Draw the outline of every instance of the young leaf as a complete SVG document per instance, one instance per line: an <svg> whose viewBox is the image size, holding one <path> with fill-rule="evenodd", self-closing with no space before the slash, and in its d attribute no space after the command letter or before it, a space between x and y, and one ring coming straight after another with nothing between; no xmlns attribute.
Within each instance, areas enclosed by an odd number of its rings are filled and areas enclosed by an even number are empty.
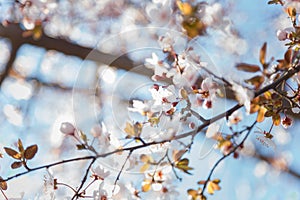
<svg viewBox="0 0 300 200"><path fill-rule="evenodd" d="M151 119L150 117L148 121L151 125L152 126L157 125L159 123L160 119L159 117L151 117Z"/></svg>
<svg viewBox="0 0 300 200"><path fill-rule="evenodd" d="M14 169L18 168L22 166L22 162L18 161L15 161L17 162L13 162L11 165L11 168Z"/></svg>
<svg viewBox="0 0 300 200"><path fill-rule="evenodd" d="M288 49L285 54L284 56L284 60L287 65L287 67L290 67L290 65L292 62L292 58L293 50L292 49Z"/></svg>
<svg viewBox="0 0 300 200"><path fill-rule="evenodd" d="M197 190L191 189L190 188L187 192L189 196L190 195L192 198L192 200L196 200L198 196L199 195Z"/></svg>
<svg viewBox="0 0 300 200"><path fill-rule="evenodd" d="M134 124L133 125L128 122L126 122L126 128L125 126L124 130L128 135L127 134L126 138L139 137L142 131L142 124L138 122L137 122Z"/></svg>
<svg viewBox="0 0 300 200"><path fill-rule="evenodd" d="M215 190L220 190L221 189L219 185L218 186L219 182L217 181L209 181L208 185L207 186L207 192L210 194L214 194Z"/></svg>
<svg viewBox="0 0 300 200"><path fill-rule="evenodd" d="M87 142L87 138L86 134L82 131L80 129L79 134L80 132L80 137L86 144Z"/></svg>
<svg viewBox="0 0 300 200"><path fill-rule="evenodd" d="M239 70L247 72L256 72L260 71L260 67L257 65L250 64L244 63L240 63L236 65L236 68Z"/></svg>
<svg viewBox="0 0 300 200"><path fill-rule="evenodd" d="M189 162L190 161L186 158L182 159L180 161L176 162L175 167L179 169L188 174L192 174L187 170L191 170L194 169L188 166Z"/></svg>
<svg viewBox="0 0 300 200"><path fill-rule="evenodd" d="M140 168L140 172L143 173L150 168L150 164L146 163Z"/></svg>
<svg viewBox="0 0 300 200"><path fill-rule="evenodd" d="M271 110L269 110L265 112L264 116L266 117L270 117L274 115L274 112Z"/></svg>
<svg viewBox="0 0 300 200"><path fill-rule="evenodd" d="M86 149L85 145L83 144L78 144L76 145L77 149L78 150L82 150Z"/></svg>
<svg viewBox="0 0 300 200"><path fill-rule="evenodd" d="M267 43L265 42L262 47L260 51L259 60L262 65L265 65L266 59L266 53L267 47Z"/></svg>
<svg viewBox="0 0 300 200"><path fill-rule="evenodd" d="M24 149L21 139L18 139L18 148L20 153L23 153L24 151Z"/></svg>
<svg viewBox="0 0 300 200"><path fill-rule="evenodd" d="M257 117L257 122L263 122L265 117L266 116L264 116L267 110L264 106L261 106L259 109Z"/></svg>
<svg viewBox="0 0 300 200"><path fill-rule="evenodd" d="M38 150L38 146L37 145L34 145L27 147L24 153L24 157L28 160L32 159L34 157Z"/></svg>
<svg viewBox="0 0 300 200"><path fill-rule="evenodd" d="M278 4L279 3L278 0L272 0L267 2L269 3L267 4Z"/></svg>
<svg viewBox="0 0 300 200"><path fill-rule="evenodd" d="M280 125L281 121L280 114L276 114L272 116L272 120L275 126L276 126Z"/></svg>
<svg viewBox="0 0 300 200"><path fill-rule="evenodd" d="M254 87L255 85L255 89L259 89L261 85L264 81L264 77L262 76L256 75L258 76L255 76L249 79L245 80L245 82L253 85Z"/></svg>
<svg viewBox="0 0 300 200"><path fill-rule="evenodd" d="M149 191L151 188L152 181L150 180L146 180L148 179L144 180L144 182L142 184L142 191L145 192Z"/></svg>
<svg viewBox="0 0 300 200"><path fill-rule="evenodd" d="M296 8L292 7L288 7L286 11L287 11L288 15L293 19L294 19L297 13L296 10Z"/></svg>
<svg viewBox="0 0 300 200"><path fill-rule="evenodd" d="M20 160L21 158L21 154L20 154L16 151L10 148L6 147L4 147L5 152L10 156L16 159Z"/></svg>
<svg viewBox="0 0 300 200"><path fill-rule="evenodd" d="M173 161L176 162L188 151L185 149L181 149L183 150L173 150L172 155Z"/></svg>
<svg viewBox="0 0 300 200"><path fill-rule="evenodd" d="M206 180L201 180L197 182L197 184L204 185L206 182Z"/></svg>
<svg viewBox="0 0 300 200"><path fill-rule="evenodd" d="M3 182L3 179L0 175L0 188L3 190L7 190L8 186L7 188L7 184L4 180Z"/></svg>
<svg viewBox="0 0 300 200"><path fill-rule="evenodd" d="M183 15L191 15L193 11L193 9L191 5L187 2L182 2L179 0L177 0L176 3L179 9Z"/></svg>

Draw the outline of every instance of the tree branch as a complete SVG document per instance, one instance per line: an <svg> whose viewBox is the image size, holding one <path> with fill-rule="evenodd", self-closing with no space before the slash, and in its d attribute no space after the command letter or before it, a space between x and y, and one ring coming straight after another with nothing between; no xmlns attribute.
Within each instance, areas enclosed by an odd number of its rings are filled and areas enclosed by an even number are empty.
<svg viewBox="0 0 300 200"><path fill-rule="evenodd" d="M8 38L13 44L20 44L18 45L26 44L30 44L35 46L44 48L47 50L54 50L58 51L67 55L76 56L82 59L87 59L102 63L119 68L119 69L130 70L135 67L135 63L126 56L128 55L113 55L101 52L95 49L90 48L81 46L74 44L70 41L60 38L53 38L43 34L39 40L35 40L31 37L26 37L26 38L22 36L23 31L18 24L10 24L6 26L0 25L0 37Z"/></svg>
<svg viewBox="0 0 300 200"><path fill-rule="evenodd" d="M82 160L96 159L102 157L106 157L113 154L125 151L133 151L137 149L143 148L154 145L158 144L162 144L166 142L171 142L169 141L181 139L190 136L195 136L210 124L215 122L224 117L230 116L232 113L242 107L244 106L238 104L233 107L227 111L224 112L210 119L209 119L197 128L197 131L194 130L183 134L178 135L173 138L166 140L155 142L157 141L141 144L143 145L137 145L137 146L120 149L115 150L110 152L95 156L90 156L75 158L67 160L65 160L50 164L41 166L40 167L32 168L28 171L14 175L3 180L1 181L7 181L12 179L26 174L30 172L45 168L49 168L60 164L77 161ZM299 65L294 68L290 70L275 81L259 91L255 93L255 97L260 95L276 86L282 82L280 81L286 80L296 73L300 71L300 65Z"/></svg>
<svg viewBox="0 0 300 200"><path fill-rule="evenodd" d="M211 177L213 173L216 168L222 161L233 153L239 148L241 147L250 134L254 126L257 122L255 121L251 126L247 128L247 133L241 142L236 146L227 154L223 155L214 165L210 171L210 172L203 186L201 193L202 196L205 190L207 185L211 179Z"/></svg>

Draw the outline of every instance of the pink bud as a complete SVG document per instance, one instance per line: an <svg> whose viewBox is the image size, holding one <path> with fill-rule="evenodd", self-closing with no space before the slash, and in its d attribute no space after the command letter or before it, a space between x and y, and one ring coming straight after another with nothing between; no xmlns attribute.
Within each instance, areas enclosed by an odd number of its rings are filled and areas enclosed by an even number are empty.
<svg viewBox="0 0 300 200"><path fill-rule="evenodd" d="M282 41L286 40L288 36L288 33L284 30L278 30L276 34L279 40Z"/></svg>
<svg viewBox="0 0 300 200"><path fill-rule="evenodd" d="M64 122L61 124L60 131L63 133L69 135L73 135L75 131L75 129L74 125L68 122Z"/></svg>

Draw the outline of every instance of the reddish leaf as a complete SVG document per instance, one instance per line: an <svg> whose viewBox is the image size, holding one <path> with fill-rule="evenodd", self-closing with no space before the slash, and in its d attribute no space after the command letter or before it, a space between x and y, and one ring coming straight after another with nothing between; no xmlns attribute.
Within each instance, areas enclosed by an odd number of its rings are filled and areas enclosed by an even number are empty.
<svg viewBox="0 0 300 200"><path fill-rule="evenodd" d="M199 181L197 183L201 185L203 185L208 181L204 180Z"/></svg>
<svg viewBox="0 0 300 200"><path fill-rule="evenodd" d="M236 68L239 70L247 72L256 72L260 71L260 67L258 65L254 65L245 63L240 63L238 64L237 64Z"/></svg>
<svg viewBox="0 0 300 200"><path fill-rule="evenodd" d="M266 59L266 53L267 47L267 43L265 42L260 50L259 60L262 65L265 65Z"/></svg>
<svg viewBox="0 0 300 200"><path fill-rule="evenodd" d="M22 162L17 161L11 164L11 168L14 169L18 168L22 166Z"/></svg>
<svg viewBox="0 0 300 200"><path fill-rule="evenodd" d="M21 139L18 139L18 148L20 153L24 152L24 149Z"/></svg>
<svg viewBox="0 0 300 200"><path fill-rule="evenodd" d="M297 13L296 12L296 8L292 7L288 7L286 10L289 16L293 19L295 17Z"/></svg>
<svg viewBox="0 0 300 200"><path fill-rule="evenodd" d="M284 56L284 60L285 60L287 64L291 64L292 60L292 49L288 49L285 54Z"/></svg>
<svg viewBox="0 0 300 200"><path fill-rule="evenodd" d="M262 76L255 76L249 79L245 80L245 82L251 84L255 86L255 89L258 89L264 81L264 77Z"/></svg>
<svg viewBox="0 0 300 200"><path fill-rule="evenodd" d="M24 157L28 160L32 159L34 157L38 150L38 146L37 145L34 145L27 147L24 154Z"/></svg>
<svg viewBox="0 0 300 200"><path fill-rule="evenodd" d="M3 190L7 190L8 186L7 188L7 184L4 180L3 182L3 179L0 175L0 188Z"/></svg>
<svg viewBox="0 0 300 200"><path fill-rule="evenodd" d="M10 156L16 159L20 160L21 158L21 154L20 154L16 151L10 148L6 147L4 147L5 152Z"/></svg>

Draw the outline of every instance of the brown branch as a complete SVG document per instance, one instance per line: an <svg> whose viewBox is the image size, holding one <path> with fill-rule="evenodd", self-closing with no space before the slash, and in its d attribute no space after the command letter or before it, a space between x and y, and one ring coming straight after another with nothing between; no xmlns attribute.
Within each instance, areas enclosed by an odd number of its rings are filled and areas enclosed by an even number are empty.
<svg viewBox="0 0 300 200"><path fill-rule="evenodd" d="M1 73L0 78L0 87L7 76L8 76L13 66L13 64L16 58L17 52L19 48L21 45L22 44L17 41L11 41L11 50L10 57L7 63L6 64L6 65L3 72ZM1 30L0 32L0 37L1 35ZM1 28L1 24L0 26Z"/></svg>
<svg viewBox="0 0 300 200"><path fill-rule="evenodd" d="M194 130L183 134L178 135L173 138L166 140L155 142L157 141L146 143L141 144L143 145L137 145L137 146L120 149L115 150L110 152L95 156L90 156L75 158L67 160L65 160L50 164L41 166L40 167L32 168L28 171L14 175L3 180L1 181L7 181L17 177L20 176L24 175L30 172L45 168L47 168L51 167L65 163L77 161L82 160L96 159L102 157L106 157L110 155L125 151L133 151L137 149L143 148L154 145L172 141L172 140L176 140L191 136L193 136L192 137L196 135L212 123L213 123L224 117L230 116L232 113L242 107L244 106L238 104L236 105L230 109L216 116L209 119L197 128L197 131ZM294 68L290 70L283 75L275 81L259 91L255 93L255 96L258 96L271 89L275 87L283 81L288 79L294 74L299 72L300 70L300 65L299 65Z"/></svg>
<svg viewBox="0 0 300 200"><path fill-rule="evenodd" d="M74 44L66 39L58 38L53 38L43 34L39 40L35 40L31 37L22 37L23 31L18 24L10 24L6 26L0 25L0 37L8 38L12 43L13 45L16 44L20 45L25 44L30 44L38 47L42 47L48 50L54 50L58 51L67 55L76 56L82 59L87 59L102 63L119 68L119 69L130 70L135 67L135 63L126 56L128 55L113 55L101 52L95 49L90 48L81 46Z"/></svg>
<svg viewBox="0 0 300 200"><path fill-rule="evenodd" d="M114 194L116 187L117 182L118 182L123 171L126 164L130 157L133 152L133 150L130 150L121 168L114 182L114 185L112 193Z"/></svg>
<svg viewBox="0 0 300 200"><path fill-rule="evenodd" d="M228 153L222 156L214 165L210 171L210 172L203 186L201 193L202 196L204 192L207 186L207 185L211 179L211 177L213 173L216 168L222 161L233 153L237 151L236 150L242 146L250 134L252 130L256 123L256 120L252 125L247 128L247 133L241 142L236 146Z"/></svg>
<svg viewBox="0 0 300 200"><path fill-rule="evenodd" d="M284 172L296 178L300 179L300 173L294 170L287 166L286 167L286 163L278 162L278 158L279 160L280 158L273 157L269 157L262 154L258 151L255 151L255 154L250 156L259 160L267 162L270 165L274 168Z"/></svg>
<svg viewBox="0 0 300 200"><path fill-rule="evenodd" d="M72 198L72 200L76 199L74 198L79 199L77 198L82 196L82 192L81 194L80 191L83 187L87 179L88 174L90 169L96 160L95 156L90 163L87 168L84 176L82 180L80 185ZM83 192L85 192L84 190Z"/></svg>

